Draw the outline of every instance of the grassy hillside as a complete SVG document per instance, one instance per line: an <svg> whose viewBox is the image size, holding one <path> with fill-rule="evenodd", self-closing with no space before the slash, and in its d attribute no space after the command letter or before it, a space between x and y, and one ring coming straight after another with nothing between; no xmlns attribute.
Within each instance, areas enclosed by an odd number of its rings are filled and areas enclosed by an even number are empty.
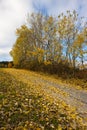
<svg viewBox="0 0 87 130"><path fill-rule="evenodd" d="M54 100L53 96L45 91L44 92L43 86L45 87L45 81L43 85L42 86L40 79L38 82L40 83L36 84L32 81L35 80L34 75L39 77L41 75L36 74L33 72L26 71L24 70L8 69L0 69L0 130L85 130L84 124L83 124L81 119L74 109L67 105L66 104L65 102L58 100ZM28 76L32 76L31 77L32 80L28 80ZM25 75L24 79L22 79L21 75ZM47 75L46 77L43 75L44 80L46 78L47 80ZM48 76L48 80L50 80L49 78ZM19 74L19 79L18 77Z"/></svg>

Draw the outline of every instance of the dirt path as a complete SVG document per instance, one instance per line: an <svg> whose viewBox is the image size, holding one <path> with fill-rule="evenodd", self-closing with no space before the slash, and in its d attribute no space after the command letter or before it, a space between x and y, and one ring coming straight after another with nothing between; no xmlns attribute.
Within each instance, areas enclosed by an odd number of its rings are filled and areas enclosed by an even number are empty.
<svg viewBox="0 0 87 130"><path fill-rule="evenodd" d="M75 88L64 85L60 85L57 81L57 80L51 78L37 73L31 72L29 71L28 73L28 70L26 74L25 71L26 70L16 70L14 74L14 70L10 69L11 70L6 70L6 72L10 73L10 74L15 76L16 74L16 79L17 77L20 81L22 78L22 82L28 83L28 81L30 81L37 86L37 85L41 86L43 91L44 91L48 94L52 96L54 99L54 101L60 99L58 100L64 101L64 102L72 107L75 107L80 116L85 120L86 123L87 121L87 91L85 90L79 90Z"/></svg>

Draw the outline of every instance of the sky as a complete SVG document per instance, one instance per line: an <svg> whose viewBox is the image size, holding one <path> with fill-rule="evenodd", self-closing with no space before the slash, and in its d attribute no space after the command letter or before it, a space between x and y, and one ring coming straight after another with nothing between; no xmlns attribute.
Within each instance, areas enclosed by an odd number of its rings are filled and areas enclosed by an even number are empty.
<svg viewBox="0 0 87 130"><path fill-rule="evenodd" d="M63 13L69 10L71 11L76 10L79 15L85 17L86 20L87 18L87 0L0 0L0 61L4 61L8 60L8 61L12 60L12 59L9 53L11 51L12 47L14 44L16 40L16 35L15 33L16 29L20 27L21 25L26 23L27 21L27 15L32 13L33 12L42 11L42 13L46 13L50 15L58 16L59 14L63 12Z"/></svg>

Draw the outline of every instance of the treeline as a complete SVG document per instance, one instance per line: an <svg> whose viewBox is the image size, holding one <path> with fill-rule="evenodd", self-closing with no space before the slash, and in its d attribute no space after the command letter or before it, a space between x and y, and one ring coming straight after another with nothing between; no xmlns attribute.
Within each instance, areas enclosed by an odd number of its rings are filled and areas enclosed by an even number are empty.
<svg viewBox="0 0 87 130"><path fill-rule="evenodd" d="M0 64L0 68L11 68L15 65L13 65L13 61L8 62L10 61L1 61Z"/></svg>
<svg viewBox="0 0 87 130"><path fill-rule="evenodd" d="M25 68L35 70L47 71L51 73L55 73L62 74L65 72L69 72L71 75L74 71L72 70L77 70L77 72L79 68L85 68L87 55L87 22L83 19L85 18L79 17L79 16L76 11L70 12L71 11L67 11L66 14L61 13L58 17L48 16L44 16L43 14L39 13L36 14L34 13L30 16L27 18L27 23L26 25L22 25L19 29L16 30L17 39L10 53L13 58L14 65L17 67L21 68Z"/></svg>

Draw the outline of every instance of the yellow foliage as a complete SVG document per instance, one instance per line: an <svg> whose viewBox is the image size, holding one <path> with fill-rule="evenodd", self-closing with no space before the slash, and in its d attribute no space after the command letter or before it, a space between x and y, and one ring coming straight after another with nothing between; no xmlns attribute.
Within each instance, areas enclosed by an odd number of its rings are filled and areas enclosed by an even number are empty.
<svg viewBox="0 0 87 130"><path fill-rule="evenodd" d="M0 95L0 102L2 105L0 108L2 120L0 120L0 125L1 129L3 128L10 129L8 128L15 129L20 129L27 130L33 128L31 129L41 130L50 129L61 130L66 128L66 124L67 125L67 129L73 129L75 126L75 129L80 128L83 130L83 124L81 123L80 116L78 119L78 116L75 110L74 110L65 103L55 98L56 97L52 95L53 91L55 94L59 94L67 96L66 94L56 88L52 86L48 86L48 84L46 84L45 80L49 81L53 80L52 78L42 75L42 76L36 73L30 71L14 69L4 69L0 70L0 79L0 94L3 94L2 96ZM43 83L41 79L41 77L43 79ZM76 124L74 124L74 121L76 121Z"/></svg>
<svg viewBox="0 0 87 130"><path fill-rule="evenodd" d="M49 17L48 22L50 24L54 23L53 22L53 17L51 17L53 16Z"/></svg>
<svg viewBox="0 0 87 130"><path fill-rule="evenodd" d="M38 48L37 47L37 52L41 54L45 53L44 52L44 49Z"/></svg>
<svg viewBox="0 0 87 130"><path fill-rule="evenodd" d="M52 64L51 61L44 61L44 64L47 65L51 65Z"/></svg>

